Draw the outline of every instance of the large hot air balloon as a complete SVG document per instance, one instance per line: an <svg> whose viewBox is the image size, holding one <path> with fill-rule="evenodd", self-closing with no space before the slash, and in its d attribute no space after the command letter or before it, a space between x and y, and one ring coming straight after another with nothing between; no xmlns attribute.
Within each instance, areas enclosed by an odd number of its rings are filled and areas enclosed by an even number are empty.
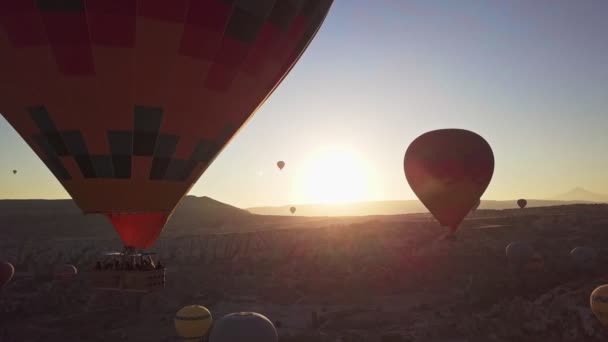
<svg viewBox="0 0 608 342"><path fill-rule="evenodd" d="M76 0L64 1L41 0L37 1L0 1L0 112L42 160L84 212L106 214L127 248L148 248L155 242L175 207L239 129L264 102L295 64L317 32L332 4L332 0L281 1L161 0Z"/></svg>
<svg viewBox="0 0 608 342"><path fill-rule="evenodd" d="M405 154L404 167L406 178L411 188L424 205L443 226L449 227L450 231L454 232L467 214L469 213L486 189L492 177L494 168L494 157L490 146L482 137L470 131L459 129L443 129L425 133L414 140L409 146Z"/></svg>
<svg viewBox="0 0 608 342"><path fill-rule="evenodd" d="M0 262L0 288L1 288L8 284L13 277L15 271L14 267L11 263L7 262Z"/></svg>
<svg viewBox="0 0 608 342"><path fill-rule="evenodd" d="M250 312L240 312L226 315L216 322L210 334L209 342L239 342L243 341L268 342L278 342L278 335L276 329L271 321L261 314Z"/></svg>
<svg viewBox="0 0 608 342"><path fill-rule="evenodd" d="M517 202L517 204L521 210L527 206L527 200L523 199L519 199Z"/></svg>
<svg viewBox="0 0 608 342"><path fill-rule="evenodd" d="M279 161L277 162L277 166L281 171L284 168L285 164L285 162L283 161Z"/></svg>
<svg viewBox="0 0 608 342"><path fill-rule="evenodd" d="M590 306L593 313L600 322L606 327L608 327L608 284L597 287L591 294L590 299Z"/></svg>
<svg viewBox="0 0 608 342"><path fill-rule="evenodd" d="M200 341L203 337L207 335L212 323L212 316L209 310L203 306L195 305L189 305L179 310L176 315L174 321L176 330L179 336L185 340L196 340Z"/></svg>
<svg viewBox="0 0 608 342"><path fill-rule="evenodd" d="M293 215L296 211L296 208L294 207L290 207L290 211Z"/></svg>

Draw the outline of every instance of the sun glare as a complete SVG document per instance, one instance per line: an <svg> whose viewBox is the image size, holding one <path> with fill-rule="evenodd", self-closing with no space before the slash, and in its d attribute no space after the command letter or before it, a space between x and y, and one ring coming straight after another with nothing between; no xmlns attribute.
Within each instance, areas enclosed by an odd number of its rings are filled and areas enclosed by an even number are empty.
<svg viewBox="0 0 608 342"><path fill-rule="evenodd" d="M364 160L352 150L346 148L336 147L328 147L320 150L309 159L302 175L302 179L298 182L300 197L309 203L342 203L368 200L370 190L368 166Z"/></svg>

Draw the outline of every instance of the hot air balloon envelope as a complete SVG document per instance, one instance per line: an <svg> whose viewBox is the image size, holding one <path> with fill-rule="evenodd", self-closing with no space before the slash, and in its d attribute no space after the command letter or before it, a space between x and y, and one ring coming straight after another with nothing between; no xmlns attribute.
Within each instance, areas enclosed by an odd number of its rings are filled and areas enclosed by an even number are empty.
<svg viewBox="0 0 608 342"><path fill-rule="evenodd" d="M244 341L267 342L278 342L278 335L276 329L270 320L261 314L250 312L241 312L239 313L233 313L225 316L216 322L210 334L209 342L240 342Z"/></svg>
<svg viewBox="0 0 608 342"><path fill-rule="evenodd" d="M1 262L0 265L0 288L4 287L5 285L9 283L12 278L13 278L15 270L13 265L11 263L7 262Z"/></svg>
<svg viewBox="0 0 608 342"><path fill-rule="evenodd" d="M195 340L194 339L200 340L207 334L212 323L212 316L210 311L205 307L197 305L190 305L179 310L176 315L174 321L176 330L179 336L185 339Z"/></svg>
<svg viewBox="0 0 608 342"><path fill-rule="evenodd" d="M285 162L283 161L279 161L278 160L277 165L280 170L282 170L285 165Z"/></svg>
<svg viewBox="0 0 608 342"><path fill-rule="evenodd" d="M295 207L291 207L290 210L291 213L294 214L296 210L296 208Z"/></svg>
<svg viewBox="0 0 608 342"><path fill-rule="evenodd" d="M601 285L595 289L592 293L590 297L590 306L593 313L600 322L606 327L608 327L608 285Z"/></svg>
<svg viewBox="0 0 608 342"><path fill-rule="evenodd" d="M526 207L527 205L527 200L523 199L519 199L517 202L517 205L522 209Z"/></svg>
<svg viewBox="0 0 608 342"><path fill-rule="evenodd" d="M515 266L520 267L524 265L529 262L534 254L534 249L529 244L522 242L512 242L507 246L505 250L509 263Z"/></svg>
<svg viewBox="0 0 608 342"><path fill-rule="evenodd" d="M240 128L264 102L295 64L317 32L332 4L332 0L287 1L89 0L53 1L0 1L0 112L48 167L84 213L107 214L127 247L148 248L154 243L174 208Z"/></svg>
<svg viewBox="0 0 608 342"><path fill-rule="evenodd" d="M587 247L581 246L583 247L577 247L573 249L570 253L571 257L573 263L576 268L581 269L587 270L593 268L595 260L597 256L597 252L592 247Z"/></svg>
<svg viewBox="0 0 608 342"><path fill-rule="evenodd" d="M468 214L485 191L492 177L494 168L494 157L490 146L482 137L470 131L459 129L443 129L425 133L414 140L409 146L405 154L404 167L406 178L410 186L419 199L440 223L455 231L464 218Z"/></svg>

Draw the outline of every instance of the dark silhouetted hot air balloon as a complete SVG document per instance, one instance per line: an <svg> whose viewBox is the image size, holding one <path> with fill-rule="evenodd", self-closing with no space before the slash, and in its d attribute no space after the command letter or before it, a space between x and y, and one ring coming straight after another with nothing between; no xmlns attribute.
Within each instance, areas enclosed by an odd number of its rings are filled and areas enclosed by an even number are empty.
<svg viewBox="0 0 608 342"><path fill-rule="evenodd" d="M284 168L285 164L285 162L283 161L278 161L277 164L278 167L281 171Z"/></svg>
<svg viewBox="0 0 608 342"><path fill-rule="evenodd" d="M0 262L0 288L1 288L8 284L13 277L15 272L14 266L11 263L7 262Z"/></svg>
<svg viewBox="0 0 608 342"><path fill-rule="evenodd" d="M209 342L239 342L244 341L267 342L278 342L278 335L276 329L271 321L261 314L250 312L240 312L226 315L216 322L210 334Z"/></svg>
<svg viewBox="0 0 608 342"><path fill-rule="evenodd" d="M206 336L212 324L212 316L210 311L205 307L197 305L191 305L184 307L178 311L174 319L175 327L178 334L183 340L195 340L200 341L205 336Z"/></svg>
<svg viewBox="0 0 608 342"><path fill-rule="evenodd" d="M290 207L290 211L293 215L295 213L296 209L295 207Z"/></svg>
<svg viewBox="0 0 608 342"><path fill-rule="evenodd" d="M63 1L42 0L38 1L1 1L0 9L0 112L49 168L84 213L98 213L107 215L126 247L148 248L155 242L175 207L239 129L266 100L295 64L317 32L332 4L332 0L286 1L102 0L79 0Z"/></svg>
<svg viewBox="0 0 608 342"><path fill-rule="evenodd" d="M12 170L13 175L14 174L17 174L17 170Z"/></svg>
<svg viewBox="0 0 608 342"><path fill-rule="evenodd" d="M505 252L508 260L510 264L516 267L522 267L528 263L532 258L534 254L534 250L530 244L523 242L512 242L506 247Z"/></svg>
<svg viewBox="0 0 608 342"><path fill-rule="evenodd" d="M581 270L587 270L591 269L595 266L594 264L597 257L597 253L595 249L590 247L580 246L573 249L570 253L571 258L573 263L573 266Z"/></svg>
<svg viewBox="0 0 608 342"><path fill-rule="evenodd" d="M63 264L65 265L60 265L55 267L54 272L54 279L58 281L69 281L74 279L77 275L78 274L77 269L74 265L68 264Z"/></svg>
<svg viewBox="0 0 608 342"><path fill-rule="evenodd" d="M522 209L526 207L527 205L527 200L523 199L519 199L517 202L517 205Z"/></svg>
<svg viewBox="0 0 608 342"><path fill-rule="evenodd" d="M492 177L494 168L494 157L490 146L482 137L470 131L459 129L443 129L425 133L414 140L409 146L405 154L404 167L406 178L411 188L424 205L443 226L449 227L450 231L454 232L467 214L469 213L486 189Z"/></svg>
<svg viewBox="0 0 608 342"><path fill-rule="evenodd" d="M604 327L608 327L608 284L597 287L591 294L590 297L590 306L593 313L596 317L601 323Z"/></svg>

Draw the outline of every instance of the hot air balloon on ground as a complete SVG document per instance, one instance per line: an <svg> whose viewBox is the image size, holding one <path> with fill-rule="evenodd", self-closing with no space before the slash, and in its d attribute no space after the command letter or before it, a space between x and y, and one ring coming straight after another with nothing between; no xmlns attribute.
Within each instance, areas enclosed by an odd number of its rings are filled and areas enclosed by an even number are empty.
<svg viewBox="0 0 608 342"><path fill-rule="evenodd" d="M588 270L593 269L595 265L595 261L597 257L597 253L596 250L590 247L580 246L573 249L570 253L571 259L574 267L579 270Z"/></svg>
<svg viewBox="0 0 608 342"><path fill-rule="evenodd" d="M78 272L76 267L73 265L69 264L65 264L63 265L59 265L54 268L53 276L54 280L62 282L65 282L73 280L77 276Z"/></svg>
<svg viewBox="0 0 608 342"><path fill-rule="evenodd" d="M518 205L520 209L524 209L527 205L527 200L523 199L519 199L517 202L517 206Z"/></svg>
<svg viewBox="0 0 608 342"><path fill-rule="evenodd" d="M240 312L226 315L216 322L210 334L209 342L240 342L244 341L267 342L278 342L278 335L276 329L271 321L261 314L250 312Z"/></svg>
<svg viewBox="0 0 608 342"><path fill-rule="evenodd" d="M283 161L278 161L277 164L278 167L281 171L284 168L285 164L285 162Z"/></svg>
<svg viewBox="0 0 608 342"><path fill-rule="evenodd" d="M292 206L291 208L290 206L290 211L293 215L296 211L296 208Z"/></svg>
<svg viewBox="0 0 608 342"><path fill-rule="evenodd" d="M159 236L175 207L236 133L276 88L300 57L318 30L332 4L332 0L313 0L300 2L270 1L178 1L88 0L75 0L64 2L42 1L0 2L0 112L48 167L84 213L104 214L109 219L123 242L127 254L151 247Z"/></svg>
<svg viewBox="0 0 608 342"><path fill-rule="evenodd" d="M608 327L608 285L601 285L592 292L590 296L590 304L591 310L598 320L606 327Z"/></svg>
<svg viewBox="0 0 608 342"><path fill-rule="evenodd" d="M0 262L0 289L7 285L11 280L13 277L15 272L15 268L14 267L11 263L7 262Z"/></svg>
<svg viewBox="0 0 608 342"><path fill-rule="evenodd" d="M212 316L210 311L205 307L197 305L191 305L184 307L178 311L174 319L175 326L178 336L185 340L202 340L207 334L212 324Z"/></svg>
<svg viewBox="0 0 608 342"><path fill-rule="evenodd" d="M494 168L494 157L490 145L480 136L470 131L459 129L443 129L425 133L414 140L409 146L405 154L404 167L406 178L410 186L419 199L438 221L442 225L448 227L452 233L456 231L463 219L468 214L485 191L491 180Z"/></svg>
<svg viewBox="0 0 608 342"><path fill-rule="evenodd" d="M506 247L505 251L509 264L518 269L522 268L531 261L535 252L531 245L527 243L523 242L512 242Z"/></svg>

